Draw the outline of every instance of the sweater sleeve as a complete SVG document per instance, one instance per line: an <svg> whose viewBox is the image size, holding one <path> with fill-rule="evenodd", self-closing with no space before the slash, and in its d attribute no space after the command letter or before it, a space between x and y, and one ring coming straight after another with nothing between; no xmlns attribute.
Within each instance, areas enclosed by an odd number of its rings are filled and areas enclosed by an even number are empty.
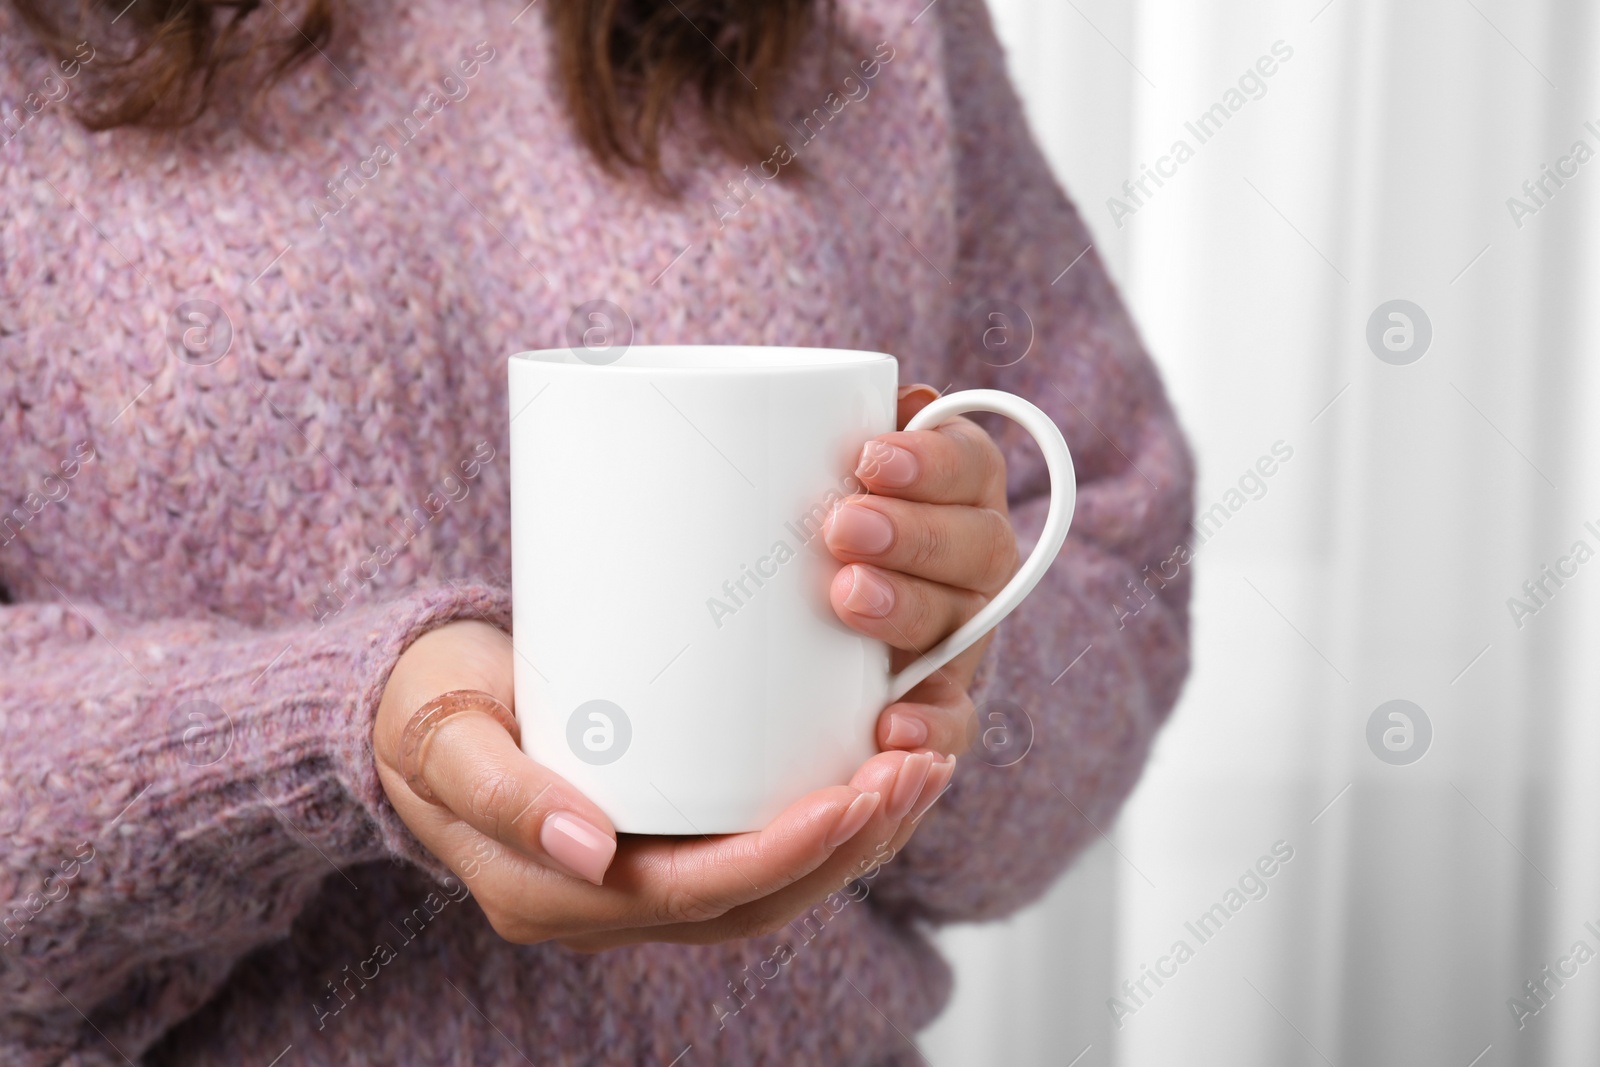
<svg viewBox="0 0 1600 1067"><path fill-rule="evenodd" d="M383 686L400 652L421 633L456 618L482 618L509 629L509 597L494 587L450 584L417 590L390 602L351 608L323 622L259 631L222 621L172 620L126 625L85 603L30 603L0 607L0 816L7 824L0 852L0 1060L11 1065L134 1061L163 1031L203 1004L245 952L282 936L325 878L360 878L357 863L388 857L405 858L439 872L387 803L374 766L368 738Z"/></svg>
<svg viewBox="0 0 1600 1067"><path fill-rule="evenodd" d="M1178 695L1188 667L1188 527L1192 517L1193 464L1160 381L1075 209L1062 192L1027 127L982 0L946 0L941 5L957 177L959 311L951 340L949 378L1018 393L1045 409L1062 429L1073 453L1080 486L1070 537L1039 587L999 628L971 693L978 708L978 742L960 762L951 788L873 889L879 905L937 922L987 919L1008 913L1039 897L1082 849L1105 833L1137 780L1151 743ZM1009 498L1023 554L1036 542L1048 504L1048 475L1032 439L1005 419L980 418L1007 455Z"/></svg>

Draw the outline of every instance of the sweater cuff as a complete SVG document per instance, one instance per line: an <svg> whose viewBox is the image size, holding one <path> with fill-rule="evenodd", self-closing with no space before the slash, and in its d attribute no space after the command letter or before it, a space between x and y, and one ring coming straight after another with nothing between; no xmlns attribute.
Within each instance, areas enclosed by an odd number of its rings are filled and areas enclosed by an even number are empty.
<svg viewBox="0 0 1600 1067"><path fill-rule="evenodd" d="M336 773L345 790L373 817L386 852L416 865L443 882L453 873L416 839L392 806L378 776L372 736L379 704L391 672L402 653L419 637L446 624L469 619L486 622L511 633L511 598L508 590L482 584L453 582L419 591L391 605L353 638L363 642L352 700L335 709L342 719L330 728Z"/></svg>

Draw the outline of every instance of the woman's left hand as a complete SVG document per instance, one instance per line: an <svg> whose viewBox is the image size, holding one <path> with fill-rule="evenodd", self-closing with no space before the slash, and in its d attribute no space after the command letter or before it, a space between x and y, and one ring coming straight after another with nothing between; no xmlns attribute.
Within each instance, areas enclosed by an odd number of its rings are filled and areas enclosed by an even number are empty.
<svg viewBox="0 0 1600 1067"><path fill-rule="evenodd" d="M833 580L830 599L839 618L858 632L885 641L894 649L892 666L897 670L950 634L999 592L1019 567L1019 552L1008 514L1004 455L985 431L967 418L953 417L934 429L886 434L866 443L855 474L871 493L849 497L837 505L824 525L824 539L833 555L845 564ZM877 730L879 748L961 754L970 742L975 714L968 690L991 636L985 636L880 714ZM939 395L931 386L919 385L900 389L897 425L903 427L911 417Z"/></svg>

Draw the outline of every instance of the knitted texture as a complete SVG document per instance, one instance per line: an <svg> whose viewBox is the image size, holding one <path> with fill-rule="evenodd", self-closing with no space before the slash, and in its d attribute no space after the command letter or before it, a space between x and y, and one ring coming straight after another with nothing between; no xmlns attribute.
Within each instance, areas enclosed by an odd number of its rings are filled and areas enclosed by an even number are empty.
<svg viewBox="0 0 1600 1067"><path fill-rule="evenodd" d="M520 0L347 0L337 41L268 96L253 133L219 115L179 132L86 132L70 118L85 72L68 79L0 4L0 805L0 1063L41 1064L637 1064L913 1062L908 1037L938 1014L951 978L926 936L930 924L1000 917L1035 899L1115 817L1187 672L1188 571L1170 565L1191 519L1192 463L1156 375L1082 225L1029 136L982 0L842 0L839 60L794 81L779 107L803 175L729 163L686 105L667 147L680 195L668 198L636 175L603 173L575 140L555 85L544 13ZM765 938L708 947L653 945L582 957L552 945L509 946L395 817L375 776L368 738L386 675L411 639L449 620L477 617L509 629L505 354L570 343L574 308L599 299L625 310L635 343L760 343L882 350L900 357L903 382L1009 389L1049 411L1072 445L1081 485L1073 534L1038 591L999 629L973 698L1019 708L1033 738L1019 761L969 756L908 847L836 915ZM1048 478L1028 437L1002 419L983 419L1006 451L1013 516L1025 551L1042 526Z"/></svg>

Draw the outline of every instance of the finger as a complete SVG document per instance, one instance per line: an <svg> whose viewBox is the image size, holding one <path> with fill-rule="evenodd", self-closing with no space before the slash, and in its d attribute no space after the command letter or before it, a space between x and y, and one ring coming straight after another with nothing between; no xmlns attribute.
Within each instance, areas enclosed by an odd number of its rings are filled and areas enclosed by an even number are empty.
<svg viewBox="0 0 1600 1067"><path fill-rule="evenodd" d="M910 757L901 752L873 756L849 784L817 791L788 808L762 831L713 838L691 839L651 838L628 839L615 862L608 886L633 895L638 905L610 926L660 926L678 922L704 922L741 905L778 892L809 875L860 832L863 825L893 797L891 791L900 768Z"/></svg>
<svg viewBox="0 0 1600 1067"><path fill-rule="evenodd" d="M927 804L930 784L940 782L940 761L930 752L905 758L896 768L893 781L885 784L888 798L874 813L863 828L813 872L782 889L742 904L706 921L666 924L648 928L618 929L563 939L563 943L587 952L645 941L696 944L709 944L760 936L776 931L832 894L844 892L855 879L871 877L892 854L889 844L904 834L914 813Z"/></svg>
<svg viewBox="0 0 1600 1067"><path fill-rule="evenodd" d="M899 386L897 393L897 415L896 428L903 429L909 421L913 417L934 400L940 396L940 391L931 385L924 383Z"/></svg>
<svg viewBox="0 0 1600 1067"><path fill-rule="evenodd" d="M952 755L934 764L926 781L907 817L902 823L898 833L889 845L891 855L898 853L927 818L941 799L948 794L954 783L954 775L959 759Z"/></svg>
<svg viewBox="0 0 1600 1067"><path fill-rule="evenodd" d="M656 938L645 936L604 940L612 930L646 931L664 925L709 921L769 891L776 891L810 874L844 840L854 836L882 805L881 794L834 786L822 808L836 817L821 818L821 847L803 849L799 861L779 871L748 857L711 859L703 853L726 845L730 838L692 841L625 836L605 884L598 887L556 874L514 854L499 854L494 843L459 820L429 835L430 845L471 888L497 934L517 944L556 939L575 947L586 942L595 947ZM693 859L673 856L673 852L700 851Z"/></svg>
<svg viewBox="0 0 1600 1067"><path fill-rule="evenodd" d="M858 632L883 641L898 649L920 651L932 647L978 611L989 599L977 591L957 588L865 564L851 564L839 569L830 586L830 600L839 619Z"/></svg>
<svg viewBox="0 0 1600 1067"><path fill-rule="evenodd" d="M444 807L475 830L496 841L599 886L617 848L615 830L603 812L571 784L525 755L499 723L487 715L468 712L450 716L435 728L422 753L420 774Z"/></svg>
<svg viewBox="0 0 1600 1067"><path fill-rule="evenodd" d="M971 744L976 723L974 708L969 698L950 704L904 701L892 705L881 712L877 725L877 740L882 750L931 751L941 756L958 755L967 751Z"/></svg>
<svg viewBox="0 0 1600 1067"><path fill-rule="evenodd" d="M822 864L882 806L882 795L908 756L895 752L870 759L851 785L831 787L809 795L790 807L761 832L691 839L624 835L601 887L558 876L516 855L483 857L487 839L459 820L425 830L429 846L468 882L495 931L508 940L521 944L557 939L574 943L620 929L649 929L676 923L707 921L804 878Z"/></svg>
<svg viewBox="0 0 1600 1067"><path fill-rule="evenodd" d="M842 562L864 562L944 584L994 594L1014 575L1019 560L1014 531L1005 515L991 508L919 503L876 496L852 496L839 503L825 519L824 539L831 553Z"/></svg>
<svg viewBox="0 0 1600 1067"><path fill-rule="evenodd" d="M879 716L876 735L882 750L933 751L941 755L959 755L969 748L975 732L976 714L970 692L972 681L994 635L991 631L910 690L901 701L883 709ZM896 659L908 654L896 653Z"/></svg>
<svg viewBox="0 0 1600 1067"><path fill-rule="evenodd" d="M935 760L919 794L906 818L902 820L894 837L878 850L885 866L896 857L926 820L930 812L934 811L940 799L950 792L958 759L954 755Z"/></svg>
<svg viewBox="0 0 1600 1067"><path fill-rule="evenodd" d="M851 896L852 883L869 882L903 847L935 801L947 791L955 764L954 756L942 761L928 752L891 762L875 756L852 781L853 786L871 785L887 791L888 799L874 809L865 826L832 852L827 861L774 893L756 897L707 918L629 926L603 913L603 905L618 895L612 883L599 891L570 883L556 888L558 892L583 896L564 910L592 912L561 930L540 930L536 936L524 935L514 922L496 921L496 929L515 940L556 940L569 948L591 952L624 945L657 942L709 944L771 934L834 893ZM625 856L635 841L626 839L621 853Z"/></svg>
<svg viewBox="0 0 1600 1067"><path fill-rule="evenodd" d="M424 634L413 642L385 686L381 704L404 714L379 714L373 739L379 764L398 770L401 738L415 710L442 694L462 690L479 690L487 693L509 708L514 704L513 656L510 636L499 628L480 620L458 620Z"/></svg>
<svg viewBox="0 0 1600 1067"><path fill-rule="evenodd" d="M894 432L869 440L863 447L855 473L873 493L929 503L964 504L1004 508L1006 493L1006 472L1004 455L989 435L973 421L957 416L932 429Z"/></svg>

